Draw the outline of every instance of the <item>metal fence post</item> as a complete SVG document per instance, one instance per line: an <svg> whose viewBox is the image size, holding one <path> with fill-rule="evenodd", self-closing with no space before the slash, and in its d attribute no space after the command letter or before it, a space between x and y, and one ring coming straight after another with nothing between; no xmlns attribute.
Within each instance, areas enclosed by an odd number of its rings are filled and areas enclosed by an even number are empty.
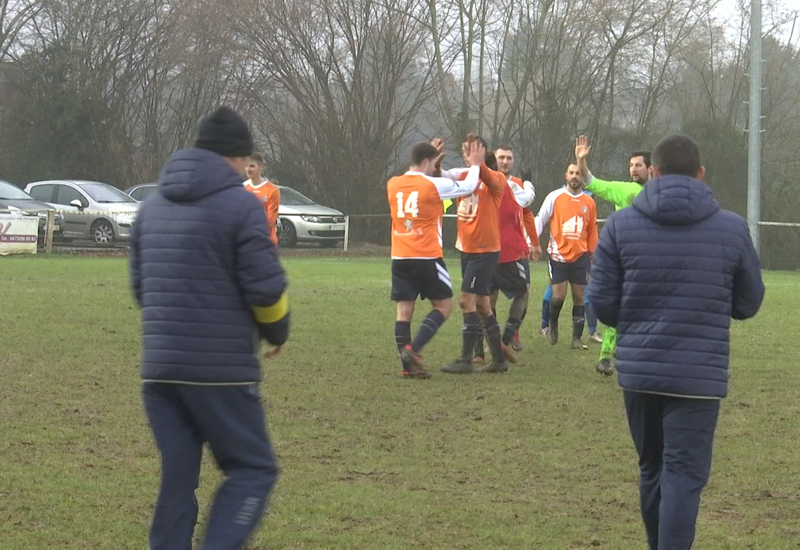
<svg viewBox="0 0 800 550"><path fill-rule="evenodd" d="M347 252L349 248L349 226L350 216L346 214L345 219L345 229L343 249L344 252Z"/></svg>

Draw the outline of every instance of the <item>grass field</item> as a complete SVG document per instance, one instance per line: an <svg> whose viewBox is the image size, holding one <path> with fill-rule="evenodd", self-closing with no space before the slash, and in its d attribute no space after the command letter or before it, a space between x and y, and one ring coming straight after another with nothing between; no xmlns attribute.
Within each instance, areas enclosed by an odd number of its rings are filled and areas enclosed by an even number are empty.
<svg viewBox="0 0 800 550"><path fill-rule="evenodd" d="M401 380L393 343L393 308L389 300L388 259L286 258L293 308L293 334L280 359L266 364L264 391L272 437L283 468L266 521L251 546L260 549L514 549L645 548L638 508L636 459L615 380L596 376L597 346L586 352L569 350L569 341L552 348L535 335L545 268L541 263L533 270L532 313L523 331L522 363L504 375L436 376L429 381ZM0 549L141 549L147 546L148 524L157 489L159 464L138 396L139 316L128 293L126 259L51 258L0 258L0 374ZM723 404L711 481L703 497L696 549L800 549L800 375L797 346L800 329L800 274L768 273L765 305L756 320L733 326L730 397ZM460 344L460 315L455 315L425 352L428 363L435 367L454 358ZM204 510L220 476L207 456L199 498Z"/></svg>

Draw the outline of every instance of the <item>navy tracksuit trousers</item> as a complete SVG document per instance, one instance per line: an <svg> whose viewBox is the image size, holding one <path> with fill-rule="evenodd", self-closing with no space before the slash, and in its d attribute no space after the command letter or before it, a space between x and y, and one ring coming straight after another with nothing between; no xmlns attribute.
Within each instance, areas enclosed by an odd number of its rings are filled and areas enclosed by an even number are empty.
<svg viewBox="0 0 800 550"><path fill-rule="evenodd" d="M624 391L624 397L630 431L639 457L640 477L640 504L650 550L687 550L691 548L695 537L695 525L699 508L701 493L709 478L711 465L713 440L721 401L709 399L694 399Z"/></svg>
<svg viewBox="0 0 800 550"><path fill-rule="evenodd" d="M150 532L150 550L191 550L198 509L195 493L199 480L203 444L208 443L214 458L226 477L215 496L201 550L240 550L258 524L266 507L269 494L278 476L278 469L266 430L264 412L257 385L212 386L145 382L142 389L145 410L161 455L161 485Z"/></svg>

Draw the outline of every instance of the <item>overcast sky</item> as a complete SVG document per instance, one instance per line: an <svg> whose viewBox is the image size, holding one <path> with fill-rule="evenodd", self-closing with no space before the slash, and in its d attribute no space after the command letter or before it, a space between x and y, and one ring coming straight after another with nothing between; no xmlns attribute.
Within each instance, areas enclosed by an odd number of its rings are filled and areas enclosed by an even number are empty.
<svg viewBox="0 0 800 550"><path fill-rule="evenodd" d="M785 17L791 17L792 14L797 15L800 11L800 0L762 0L762 28L765 33L770 30L773 25L773 14L779 14ZM716 15L723 19L733 19L738 20L739 16L739 8L741 0L720 0L716 10ZM782 26L777 33L783 41L789 40L792 29L791 21ZM800 28L800 18L798 18L792 41L795 45L799 42ZM745 5L749 11L751 0L743 0Z"/></svg>

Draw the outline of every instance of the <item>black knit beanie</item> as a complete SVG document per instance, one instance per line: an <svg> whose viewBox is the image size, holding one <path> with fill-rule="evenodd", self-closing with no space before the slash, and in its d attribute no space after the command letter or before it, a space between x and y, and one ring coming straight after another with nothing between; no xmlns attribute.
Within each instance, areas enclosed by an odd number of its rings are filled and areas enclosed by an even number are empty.
<svg viewBox="0 0 800 550"><path fill-rule="evenodd" d="M253 140L246 122L230 108L222 106L213 113L203 118L200 124L197 138L195 142L195 147L208 150L226 157L246 157L251 155L254 149Z"/></svg>

